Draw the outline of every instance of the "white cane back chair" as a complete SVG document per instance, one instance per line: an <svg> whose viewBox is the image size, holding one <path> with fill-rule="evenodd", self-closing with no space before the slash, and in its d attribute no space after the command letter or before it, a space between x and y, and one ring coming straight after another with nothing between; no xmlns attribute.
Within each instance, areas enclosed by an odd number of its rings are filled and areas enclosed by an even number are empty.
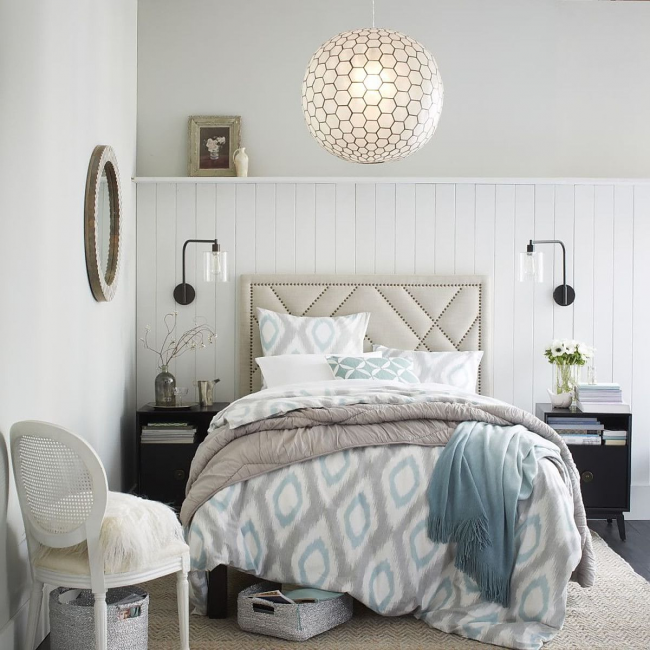
<svg viewBox="0 0 650 650"><path fill-rule="evenodd" d="M153 565L126 573L104 573L104 552L99 538L109 496L106 474L99 458L91 447L76 434L55 425L38 421L23 421L12 425L10 436L12 464L27 537L33 581L28 618L28 631L25 650L33 650L45 584L57 587L91 589L94 596L95 630L95 650L107 650L107 616L106 595L107 589L137 584L173 573L177 574L178 610L182 650L189 650L189 600L187 576L189 569L189 548L182 543L174 555L164 554ZM40 548L61 549L83 543L87 544L87 570L81 573L38 563Z"/></svg>

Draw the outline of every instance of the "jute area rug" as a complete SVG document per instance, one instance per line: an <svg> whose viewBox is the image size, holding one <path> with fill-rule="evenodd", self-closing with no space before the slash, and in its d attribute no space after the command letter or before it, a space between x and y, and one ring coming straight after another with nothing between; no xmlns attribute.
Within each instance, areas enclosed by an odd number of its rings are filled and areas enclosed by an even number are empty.
<svg viewBox="0 0 650 650"><path fill-rule="evenodd" d="M325 650L396 650L473 649L494 647L437 631L410 616L383 618L356 602L354 616L351 621L308 641L297 643L242 632L236 624L236 594L256 579L233 571L230 576L231 616L225 620L211 620L206 617L191 616L190 644L192 650ZM583 589L572 582L569 586L566 623L563 629L552 642L545 646L545 650L650 650L650 583L640 576L598 536L594 534L594 545L598 562L597 584L591 589ZM176 605L175 577L171 576L144 585L150 594L149 649L154 650L178 650L179 644Z"/></svg>

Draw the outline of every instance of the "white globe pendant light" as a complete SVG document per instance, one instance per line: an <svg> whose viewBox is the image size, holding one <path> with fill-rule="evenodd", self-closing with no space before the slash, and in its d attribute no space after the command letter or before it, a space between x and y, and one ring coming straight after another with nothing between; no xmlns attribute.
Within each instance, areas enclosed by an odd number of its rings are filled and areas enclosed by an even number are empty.
<svg viewBox="0 0 650 650"><path fill-rule="evenodd" d="M442 109L444 91L441 76L433 56L419 43L408 36L392 30L375 28L373 10L373 27L344 32L327 41L314 54L307 68L302 87L302 105L308 128L317 141L329 152L348 161L359 163L380 163L405 158L426 144L436 130Z"/></svg>

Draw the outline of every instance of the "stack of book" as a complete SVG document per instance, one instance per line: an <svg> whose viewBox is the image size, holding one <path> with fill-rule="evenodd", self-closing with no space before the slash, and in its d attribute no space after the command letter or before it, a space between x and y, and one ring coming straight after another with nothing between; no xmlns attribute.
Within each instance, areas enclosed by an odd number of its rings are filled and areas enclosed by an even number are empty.
<svg viewBox="0 0 650 650"><path fill-rule="evenodd" d="M583 411L614 412L629 412L629 407L623 403L622 392L619 384L615 383L599 383L597 384L579 384L576 389L577 405L579 409Z"/></svg>
<svg viewBox="0 0 650 650"><path fill-rule="evenodd" d="M603 439L605 445L612 446L625 446L627 443L627 430L604 430L602 435Z"/></svg>
<svg viewBox="0 0 650 650"><path fill-rule="evenodd" d="M142 444L193 444L196 428L190 424L181 422L177 423L164 422L158 423L153 422L142 427L141 440Z"/></svg>
<svg viewBox="0 0 650 650"><path fill-rule="evenodd" d="M547 423L562 437L566 444L575 445L601 445L601 433L604 429L604 425L599 422L597 418L589 417L582 418L578 417L561 417L548 417Z"/></svg>

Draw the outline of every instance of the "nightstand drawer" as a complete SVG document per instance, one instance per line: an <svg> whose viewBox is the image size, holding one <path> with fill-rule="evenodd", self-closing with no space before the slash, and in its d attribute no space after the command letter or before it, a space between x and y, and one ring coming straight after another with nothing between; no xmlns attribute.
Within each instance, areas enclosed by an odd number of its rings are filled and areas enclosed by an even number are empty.
<svg viewBox="0 0 650 650"><path fill-rule="evenodd" d="M196 446L192 444L142 444L140 451L140 494L148 498L166 503L179 510L183 500L192 460L196 451Z"/></svg>
<svg viewBox="0 0 650 650"><path fill-rule="evenodd" d="M628 450L626 446L621 447L613 446L578 446L574 445L569 447L580 474L580 482L585 508L612 509L620 509L627 510L629 506Z"/></svg>

